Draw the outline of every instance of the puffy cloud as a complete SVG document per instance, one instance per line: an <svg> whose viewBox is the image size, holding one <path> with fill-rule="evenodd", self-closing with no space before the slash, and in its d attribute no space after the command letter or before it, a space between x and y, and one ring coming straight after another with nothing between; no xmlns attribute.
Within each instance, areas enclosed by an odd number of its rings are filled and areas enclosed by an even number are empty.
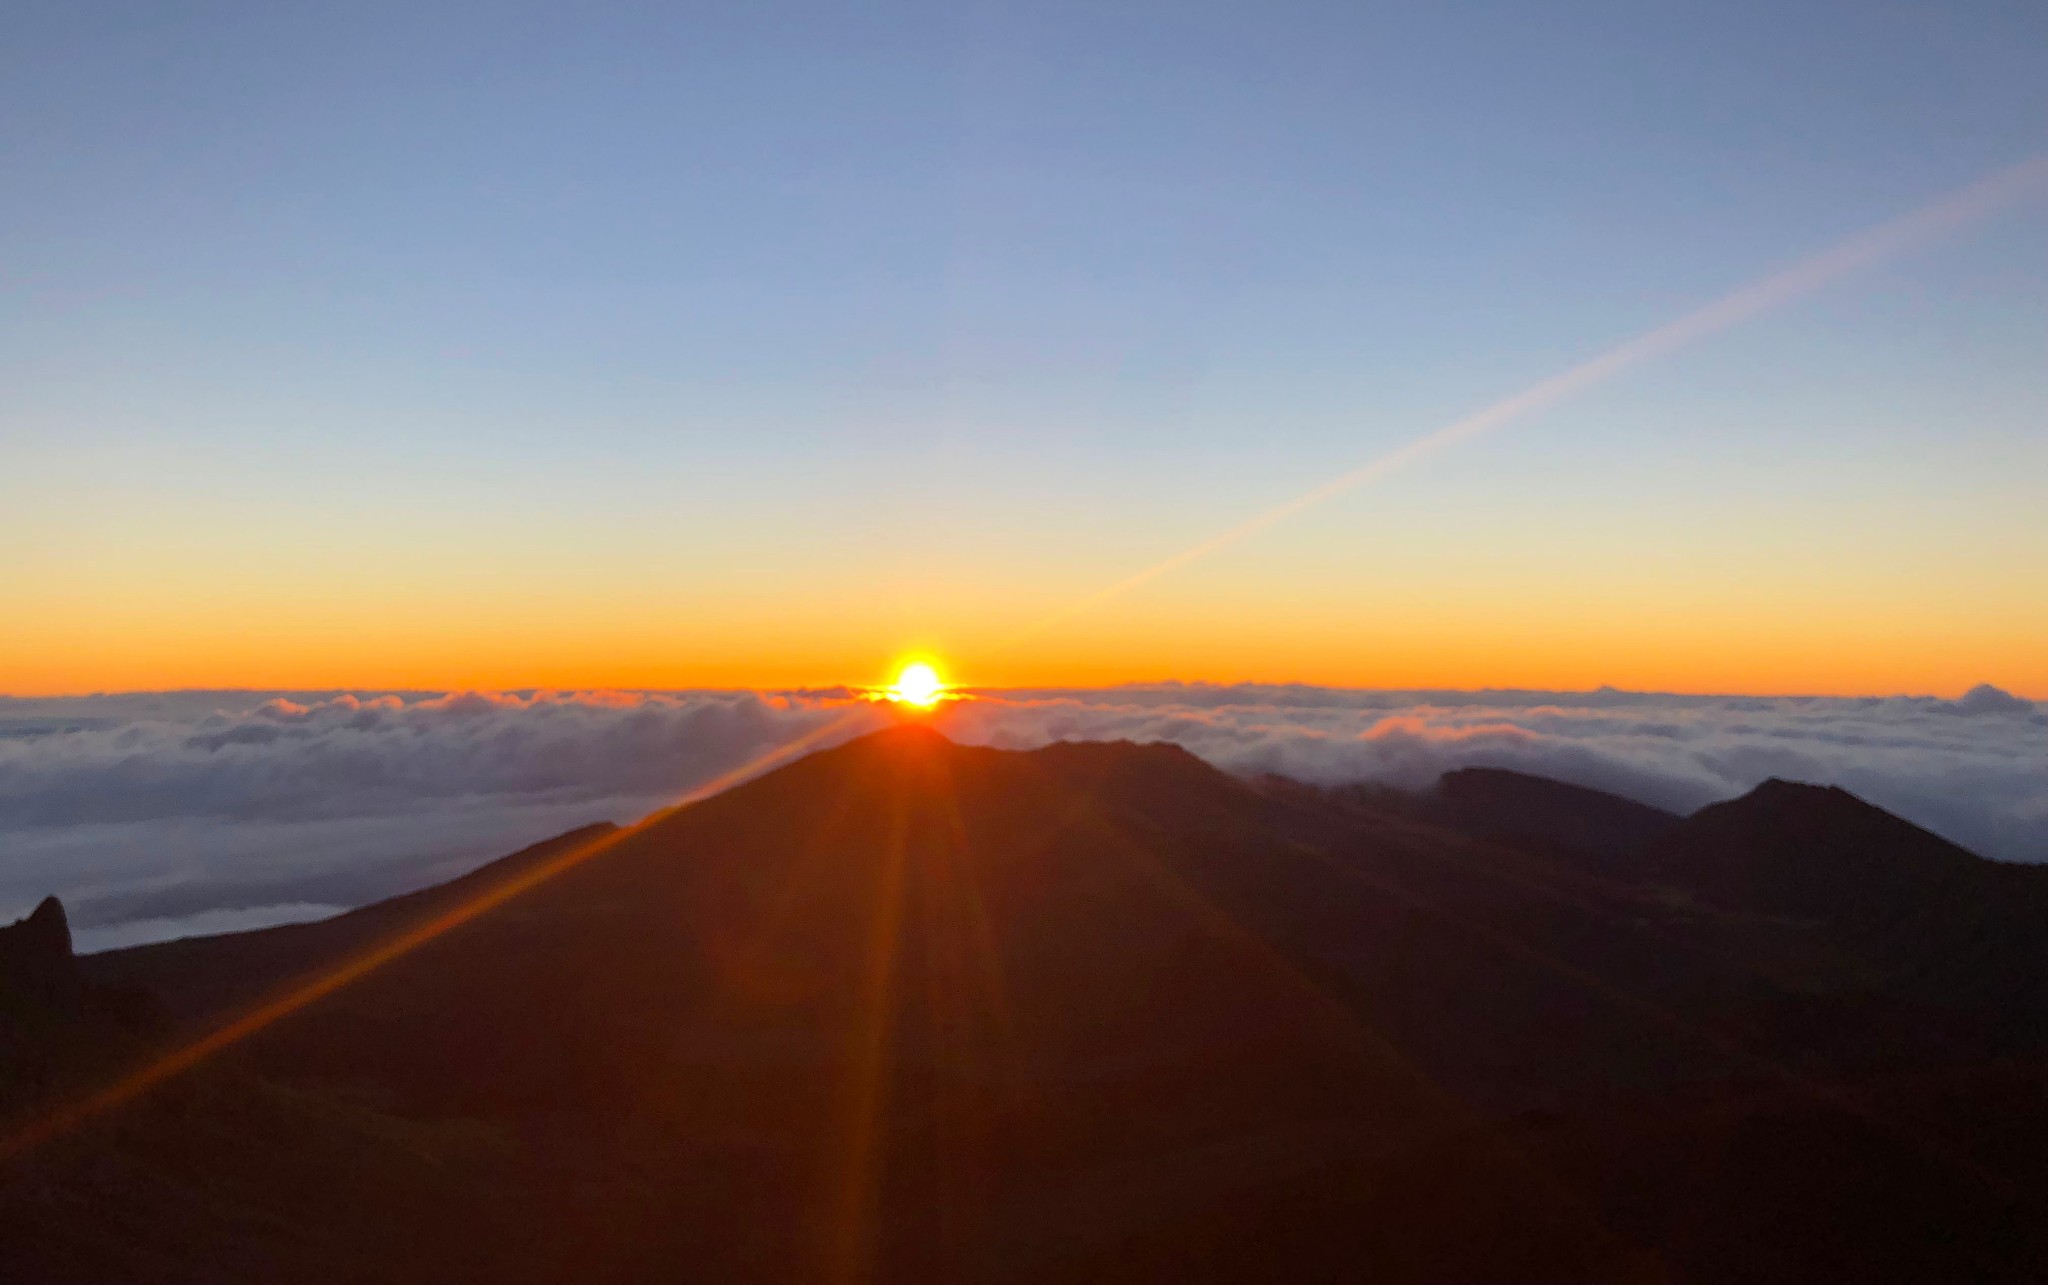
<svg viewBox="0 0 2048 1285"><path fill-rule="evenodd" d="M25 910L48 891L66 896L84 942L99 945L269 922L359 903L446 877L524 844L597 819L628 821L786 741L841 717L854 694L841 690L787 693L177 693L0 702L0 919ZM1062 739L1172 740L1234 772L1274 772L1320 782L1368 779L1414 788L1459 765L1507 766L1608 789L1682 811L1743 792L1768 775L1837 783L1986 854L2015 859L2048 860L2048 712L1987 686L1956 700L1714 698L1618 692L1393 692L1298 687L1165 684L1107 689L980 692L935 714L940 729L963 741L1024 748ZM840 736L873 725L856 719Z"/></svg>

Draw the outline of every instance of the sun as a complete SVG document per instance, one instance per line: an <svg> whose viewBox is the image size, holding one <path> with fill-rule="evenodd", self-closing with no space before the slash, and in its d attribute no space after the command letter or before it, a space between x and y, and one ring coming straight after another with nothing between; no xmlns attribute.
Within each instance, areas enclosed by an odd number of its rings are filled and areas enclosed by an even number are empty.
<svg viewBox="0 0 2048 1285"><path fill-rule="evenodd" d="M946 696L946 686L934 666L926 661L914 661L903 665L886 691L888 698L897 702L925 709L931 708Z"/></svg>

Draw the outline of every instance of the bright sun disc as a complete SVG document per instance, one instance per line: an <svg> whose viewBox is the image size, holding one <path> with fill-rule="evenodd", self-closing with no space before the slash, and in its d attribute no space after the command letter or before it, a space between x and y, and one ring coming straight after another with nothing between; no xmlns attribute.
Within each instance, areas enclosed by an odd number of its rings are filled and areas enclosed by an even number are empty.
<svg viewBox="0 0 2048 1285"><path fill-rule="evenodd" d="M932 665L922 661L911 663L903 667L888 690L889 697L895 701L923 708L930 708L939 701L945 690L945 685Z"/></svg>

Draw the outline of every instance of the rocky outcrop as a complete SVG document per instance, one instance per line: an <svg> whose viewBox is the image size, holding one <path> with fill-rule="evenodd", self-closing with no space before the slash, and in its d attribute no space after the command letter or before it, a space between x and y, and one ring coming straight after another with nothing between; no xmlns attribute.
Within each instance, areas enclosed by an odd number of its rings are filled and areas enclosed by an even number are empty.
<svg viewBox="0 0 2048 1285"><path fill-rule="evenodd" d="M64 1005L76 998L80 982L67 916L59 899L48 896L27 917L0 929L0 1012L26 1005L43 1007Z"/></svg>

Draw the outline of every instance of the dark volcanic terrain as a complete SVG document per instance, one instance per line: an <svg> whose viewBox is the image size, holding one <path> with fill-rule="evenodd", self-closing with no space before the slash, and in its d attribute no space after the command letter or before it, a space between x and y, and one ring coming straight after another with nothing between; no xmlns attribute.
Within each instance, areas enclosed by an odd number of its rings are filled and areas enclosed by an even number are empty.
<svg viewBox="0 0 2048 1285"><path fill-rule="evenodd" d="M1836 789L1779 782L1685 818L1581 788L1505 772L1458 771L1419 797L1232 779L1170 745L1064 744L1026 753L962 747L908 725L827 751L626 832L579 831L433 889L318 923L72 958L55 903L0 935L0 1102L19 1122L548 861L597 841L610 847L273 1025L132 1105L0 1161L0 1279L36 1280L975 1281L1875 1281L2048 1279L2048 871L1986 862Z"/></svg>

